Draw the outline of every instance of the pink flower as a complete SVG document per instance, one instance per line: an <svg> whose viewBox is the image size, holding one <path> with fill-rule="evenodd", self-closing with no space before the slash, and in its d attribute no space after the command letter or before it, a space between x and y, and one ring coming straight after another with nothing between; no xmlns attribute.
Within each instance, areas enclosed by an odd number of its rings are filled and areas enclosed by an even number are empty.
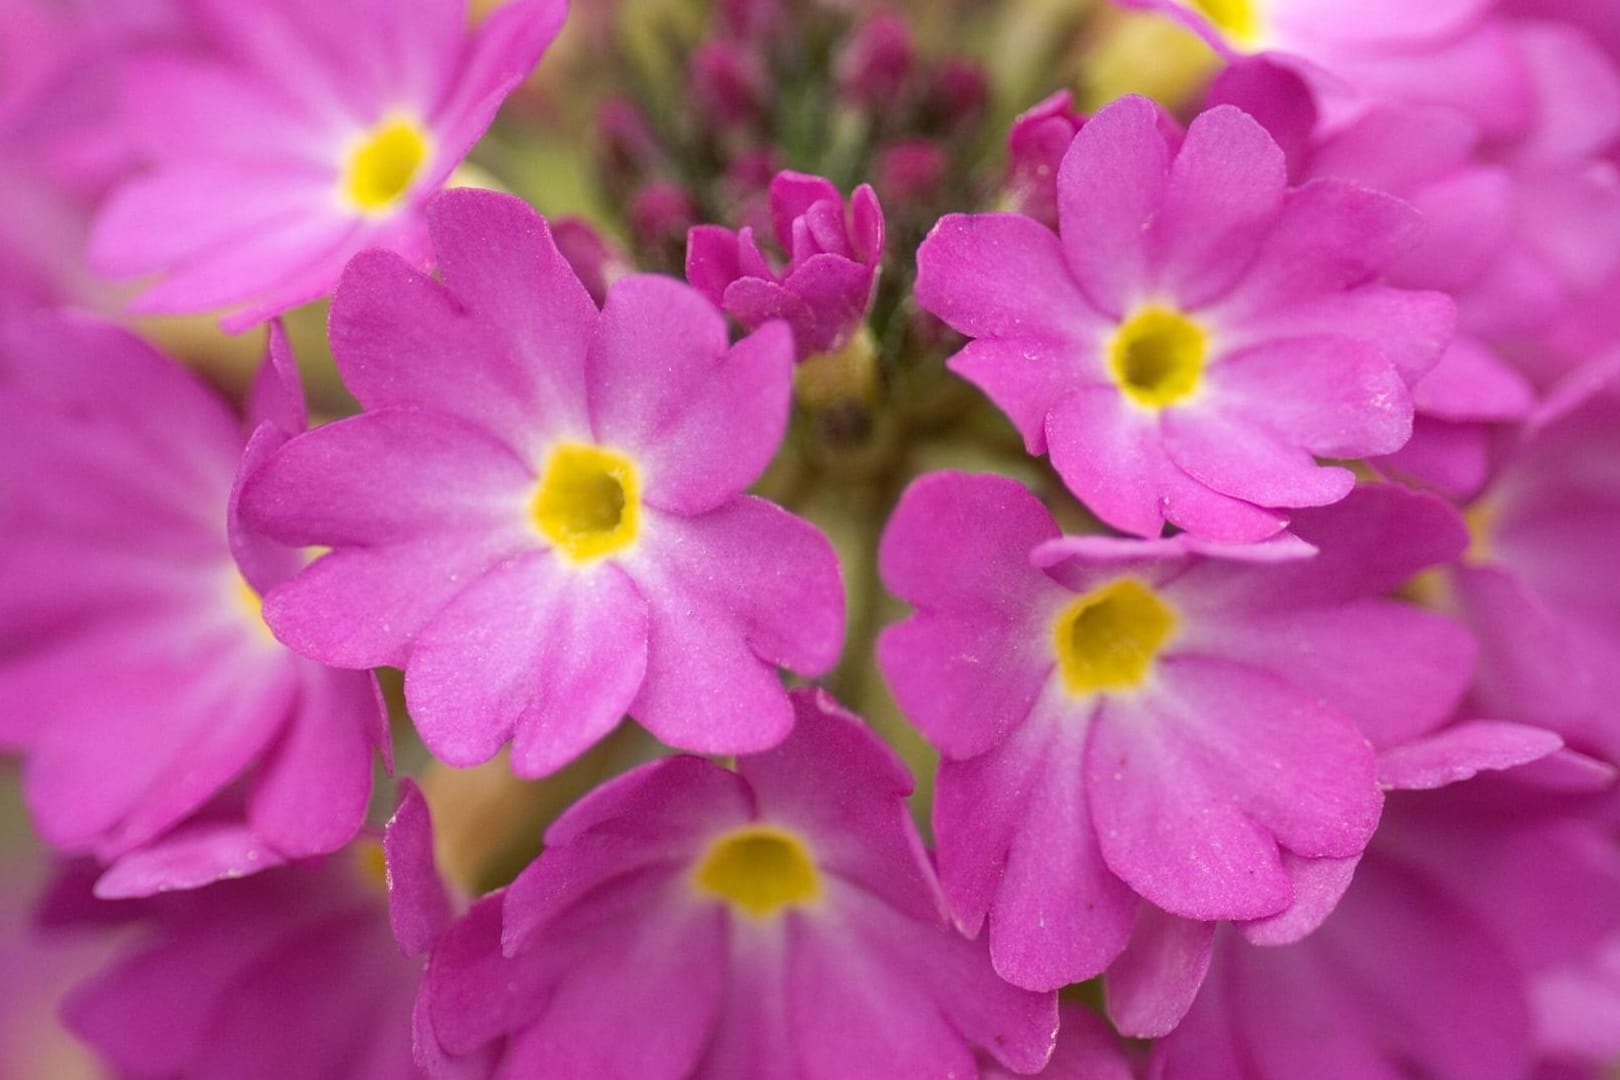
<svg viewBox="0 0 1620 1080"><path fill-rule="evenodd" d="M1467 511L1473 534L1469 552L1444 576L1439 601L1469 622L1481 644L1481 660L1471 697L1477 713L1549 727L1580 751L1620 763L1620 728L1612 712L1620 687L1620 576L1608 569L1620 544L1620 477L1611 466L1620 458L1620 379L1614 358L1579 374L1548 398L1490 483Z"/></svg>
<svg viewBox="0 0 1620 1080"><path fill-rule="evenodd" d="M215 394L174 363L120 329L83 319L56 317L15 325L0 343L0 444L6 493L0 519L0 656L0 742L25 752L23 791L41 834L58 848L115 863L97 887L109 895L133 895L245 873L290 857L334 850L356 834L369 799L374 752L387 738L381 703L370 675L327 668L295 655L275 641L260 616L260 594L294 574L303 557L244 529L234 510L239 477L304 426L304 405L291 355L275 327L270 356L249 400L246 453L241 423ZM233 808L202 843L175 829L222 793Z"/></svg>
<svg viewBox="0 0 1620 1080"><path fill-rule="evenodd" d="M1120 954L1150 904L1190 920L1257 919L1278 914L1361 851L1377 823L1381 800L1372 745L1403 742L1444 721L1464 688L1473 658L1467 633L1443 617L1382 597L1421 567L1453 556L1464 540L1453 511L1437 500L1392 488L1365 488L1335 507L1300 515L1296 538L1225 548L1185 536L1155 541L1092 536L1064 538L1033 494L1007 478L942 473L923 478L903 496L883 538L880 556L884 583L918 611L879 638L878 661L904 712L942 753L934 815L942 880L958 922L970 934L986 924L996 970L1019 985L1046 989L1097 976Z"/></svg>
<svg viewBox="0 0 1620 1080"><path fill-rule="evenodd" d="M214 47L205 54L156 54L131 75L126 121L154 168L120 188L98 217L92 242L92 262L101 272L118 277L159 277L131 306L140 312L189 312L229 308L226 329L240 329L330 292L348 258L366 247L384 247L425 263L428 252L419 208L440 188L493 118L503 99L527 76L564 21L565 0L518 0L502 5L469 36L466 0L376 5L348 1L277 0L245 7L230 0L199 0L198 17Z"/></svg>
<svg viewBox="0 0 1620 1080"><path fill-rule="evenodd" d="M551 825L543 854L504 892L480 900L434 947L418 1004L417 1040L434 1075L705 1077L973 1076L975 1047L1017 1073L1035 1073L1048 1061L1057 1025L1056 996L1017 990L995 977L983 947L956 934L944 915L932 869L905 806L912 779L899 761L853 717L816 691L798 690L795 734L775 750L739 758L736 773L691 756L672 758L641 767L595 790Z"/></svg>
<svg viewBox="0 0 1620 1080"><path fill-rule="evenodd" d="M81 907L81 918L122 927L120 955L72 992L63 1008L66 1024L103 1056L121 1077L185 1077L189 1080L405 1080L420 1075L411 1060L411 1004L420 979L420 962L402 957L391 938L381 846L369 838L333 855L193 891L89 909Z"/></svg>
<svg viewBox="0 0 1620 1080"><path fill-rule="evenodd" d="M867 184L857 188L846 211L844 200L829 180L786 171L777 174L770 185L770 208L777 242L790 259L784 270L775 269L748 226L735 233L717 226L699 225L689 232L685 272L692 285L750 330L772 320L783 319L792 327L798 358L840 350L865 321L884 245L884 218L875 194Z"/></svg>
<svg viewBox="0 0 1620 1080"><path fill-rule="evenodd" d="M1100 112L1076 134L1059 173L1060 237L1020 214L950 215L939 222L919 252L918 298L922 306L974 340L950 362L952 369L980 387L1018 426L1031 453L1047 453L1069 487L1101 519L1125 532L1156 536L1166 521L1211 540L1255 541L1280 531L1291 508L1325 505L1345 497L1355 481L1347 469L1317 465L1316 457L1353 458L1393 452L1407 441L1413 420L1409 387L1434 365L1451 334L1453 303L1442 295L1389 288L1375 277L1413 242L1420 224L1413 210L1391 197L1332 180L1287 190L1283 153L1259 124L1235 108L1217 107L1196 118L1178 150L1160 128L1160 110L1142 98L1125 98Z"/></svg>
<svg viewBox="0 0 1620 1080"><path fill-rule="evenodd" d="M835 554L818 530L769 502L741 494L776 452L787 420L793 370L788 329L770 324L729 349L724 318L693 290L671 279L632 274L613 281L599 312L534 212L514 197L459 190L438 197L427 210L443 285L390 252L368 252L349 265L334 301L330 330L340 372L365 412L294 439L252 477L244 493L245 512L283 542L334 549L266 598L266 616L278 635L302 653L342 667L403 666L407 703L428 748L453 765L480 763L512 739L514 769L530 777L557 770L630 714L668 744L708 753L748 752L774 745L793 724L776 665L814 676L831 667L842 645L843 599Z"/></svg>
<svg viewBox="0 0 1620 1080"><path fill-rule="evenodd" d="M1168 1080L1220 1077L1279 1080L1307 1075L1332 1080L1415 1075L1510 1080L1531 1076L1535 1063L1556 1061L1585 1077L1613 1059L1620 1022L1620 1000L1611 995L1567 993L1576 973L1599 968L1596 946L1620 931L1620 865L1609 828L1590 811L1590 797L1553 796L1516 783L1510 773L1432 791L1393 794L1382 826L1340 904L1317 932L1297 943L1259 946L1224 928L1217 937L1207 983L1183 1023L1153 1047L1153 1076Z"/></svg>

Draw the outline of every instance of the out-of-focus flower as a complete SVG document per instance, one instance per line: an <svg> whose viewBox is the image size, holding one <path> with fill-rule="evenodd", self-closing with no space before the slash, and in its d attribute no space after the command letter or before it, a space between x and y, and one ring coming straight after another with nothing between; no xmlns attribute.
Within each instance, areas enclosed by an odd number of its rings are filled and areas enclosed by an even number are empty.
<svg viewBox="0 0 1620 1080"><path fill-rule="evenodd" d="M374 681L367 673L334 670L298 657L275 641L260 614L260 596L302 566L302 553L275 545L243 526L234 509L239 478L304 426L304 403L290 353L279 329L248 405L248 436L220 398L181 368L119 328L60 315L15 324L0 343L0 455L4 459L0 629L0 739L25 753L25 797L43 836L56 847L116 862L99 887L121 896L195 885L341 846L358 830L370 792L373 755L388 739ZM229 787L241 794L239 811L199 829L175 828Z"/></svg>
<svg viewBox="0 0 1620 1080"><path fill-rule="evenodd" d="M1381 596L1422 567L1454 557L1465 541L1455 514L1437 500L1392 489L1367 488L1334 507L1302 514L1298 526L1310 540L1222 548L1184 536L1161 541L1063 536L1033 494L1006 478L945 473L918 480L902 499L882 541L884 582L918 611L879 639L878 660L903 709L942 753L934 816L942 879L960 924L971 934L986 924L997 971L1022 986L1052 988L1100 974L1130 940L1141 899L1191 920L1256 919L1279 914L1324 875L1348 871L1377 824L1380 802L1372 747L1411 738L1444 721L1467 684L1474 653L1466 631L1445 618Z"/></svg>
<svg viewBox="0 0 1620 1080"><path fill-rule="evenodd" d="M1537 1060L1555 1060L1593 1077L1615 1042L1582 1060L1581 1041L1561 1038L1561 1033L1620 1029L1620 1000L1602 995L1559 995L1556 981L1601 963L1591 946L1620 930L1620 864L1610 826L1579 802L1512 789L1512 772L1438 790L1392 794L1383 823L1340 904L1314 935L1282 946L1255 945L1224 928L1217 937L1208 980L1184 1022L1153 1047L1153 1075L1168 1080L1224 1076L1277 1080L1305 1075L1343 1080L1406 1074L1510 1080L1531 1076Z"/></svg>
<svg viewBox="0 0 1620 1080"><path fill-rule="evenodd" d="M194 1080L403 1080L420 1075L411 1060L411 1006L420 978L420 961L404 958L392 939L381 845L369 838L332 855L196 890L76 912L130 934L114 962L74 990L64 1006L65 1023L126 1077L183 1077Z"/></svg>
<svg viewBox="0 0 1620 1080"><path fill-rule="evenodd" d="M746 226L737 232L706 224L690 230L685 269L692 285L747 328L754 329L779 318L792 328L799 359L836 351L848 343L865 320L884 248L884 219L876 195L868 185L856 188L848 207L835 187L823 178L781 171L770 185L770 208L777 242L788 257L788 264L778 271L761 247L752 227Z"/></svg>
<svg viewBox="0 0 1620 1080"><path fill-rule="evenodd" d="M1481 644L1481 659L1472 698L1477 713L1536 724L1558 731L1574 749L1620 763L1620 729L1612 707L1620 694L1620 575L1610 572L1620 536L1620 392L1612 359L1584 372L1548 399L1468 514L1474 535L1467 557L1446 572L1438 602L1468 620Z"/></svg>
<svg viewBox="0 0 1620 1080"><path fill-rule="evenodd" d="M99 214L92 240L92 264L116 277L159 277L131 306L139 312L191 312L230 308L223 325L238 330L330 292L348 258L366 247L388 247L425 266L429 251L420 212L490 123L504 98L527 76L563 23L565 0L511 0L469 35L465 0L383 5L282 0L244 7L229 0L198 0L197 16L211 47L199 53L154 54L129 73L125 121L153 169L121 186Z"/></svg>
<svg viewBox="0 0 1620 1080"><path fill-rule="evenodd" d="M712 1077L972 1076L976 1048L1017 1073L1038 1072L1052 1052L1057 1020L1055 996L1014 989L993 974L983 945L958 936L943 912L932 870L903 803L912 781L901 763L852 716L814 690L799 690L794 734L778 749L739 758L736 773L691 757L664 759L604 785L570 809L547 832L547 849L508 889L481 901L441 938L432 953L418 1009L417 1039L436 1075Z"/></svg>
<svg viewBox="0 0 1620 1080"><path fill-rule="evenodd" d="M542 219L514 197L452 190L428 206L442 285L390 252L370 252L351 263L334 301L330 336L345 383L367 411L293 440L250 477L242 499L247 515L285 543L330 545L334 549L266 597L265 614L280 637L303 653L343 667L403 666L406 700L427 747L453 765L481 763L512 739L515 770L537 776L561 767L613 728L627 711L669 745L719 754L763 749L785 737L793 718L776 666L815 676L831 667L842 645L843 597L835 554L817 529L764 500L742 494L777 450L786 425L793 370L787 327L770 324L732 348L721 315L691 288L670 279L631 274L612 283L600 312L558 252Z"/></svg>
<svg viewBox="0 0 1620 1080"><path fill-rule="evenodd" d="M951 360L951 368L984 390L1016 423L1031 453L1047 453L1072 492L1105 522L1123 531L1154 537L1167 522L1209 539L1253 542L1283 528L1288 509L1333 503L1354 486L1351 472L1315 460L1388 454L1408 441L1412 420L1410 387L1436 363L1451 334L1455 308L1444 295L1387 287L1375 277L1414 242L1420 219L1404 202L1357 186L1324 179L1290 191L1282 151L1259 124L1236 108L1220 106L1197 117L1178 148L1166 136L1157 106L1129 97L1100 112L1075 135L1059 176L1060 236L1021 215L951 215L940 221L919 252L918 301L953 328L976 339Z"/></svg>

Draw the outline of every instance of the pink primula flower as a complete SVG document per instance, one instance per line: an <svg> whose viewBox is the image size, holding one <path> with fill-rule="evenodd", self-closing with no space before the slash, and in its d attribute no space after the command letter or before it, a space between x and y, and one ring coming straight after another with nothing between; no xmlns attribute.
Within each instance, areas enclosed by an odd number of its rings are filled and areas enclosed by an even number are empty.
<svg viewBox="0 0 1620 1080"><path fill-rule="evenodd" d="M1217 107L1196 118L1178 149L1164 133L1159 109L1143 98L1126 98L1099 112L1075 135L1059 174L1060 236L1016 214L950 215L939 223L919 251L918 301L973 342L951 360L951 368L985 391L1019 427L1030 453L1046 453L1071 490L1108 525L1152 537L1168 522L1208 539L1253 542L1283 528L1289 509L1335 503L1354 486L1351 472L1315 460L1388 454L1407 442L1413 421L1410 387L1436 363L1451 334L1454 305L1443 295L1389 288L1375 278L1416 239L1419 217L1399 200L1345 183L1320 180L1289 191L1283 152L1259 124L1235 107Z"/></svg>
<svg viewBox="0 0 1620 1080"><path fill-rule="evenodd" d="M884 582L918 612L880 638L878 660L904 712L942 753L934 816L942 879L960 924L973 934L987 921L996 970L1020 985L1046 989L1097 976L1120 954L1147 908L1142 901L1191 920L1256 919L1276 915L1360 853L1377 823L1380 805L1373 746L1406 740L1444 721L1463 690L1474 658L1467 634L1450 620L1382 596L1424 565L1452 557L1464 543L1454 512L1437 500L1391 488L1361 490L1338 506L1301 515L1296 537L1240 547L1214 546L1186 536L1159 541L1061 536L1050 515L1024 487L1006 478L941 472L916 482L903 497L883 539L880 556Z"/></svg>
<svg viewBox="0 0 1620 1080"><path fill-rule="evenodd" d="M194 1080L404 1080L419 1076L411 1052L411 1007L420 979L420 961L403 957L392 939L381 844L368 838L332 855L198 890L109 905L58 895L45 911L58 922L85 920L124 931L119 956L70 994L63 1008L64 1022L123 1077L183 1077Z"/></svg>
<svg viewBox="0 0 1620 1080"><path fill-rule="evenodd" d="M1620 576L1613 571L1615 550L1620 550L1620 379L1617 356L1580 374L1547 399L1491 482L1466 512L1474 535L1467 555L1446 572L1437 598L1442 607L1458 612L1473 628L1481 644L1481 661L1472 696L1476 711L1504 719L1537 724L1558 732L1575 750L1620 763L1620 723L1615 720L1613 704L1620 695Z"/></svg>
<svg viewBox="0 0 1620 1080"><path fill-rule="evenodd" d="M627 711L666 743L706 753L762 750L785 737L793 718L776 666L815 676L834 664L842 641L843 597L835 554L819 530L768 502L742 493L776 452L788 418L793 350L786 326L771 323L731 348L723 316L692 289L672 279L633 274L613 281L600 312L557 249L543 220L517 198L461 190L441 195L427 210L443 284L390 252L369 252L352 262L334 299L330 336L344 381L366 411L293 440L252 477L244 493L245 512L283 542L334 549L266 599L266 616L279 636L304 654L346 667L402 666L407 702L425 743L442 759L461 766L486 760L511 740L515 770L529 776L553 772L611 730Z"/></svg>
<svg viewBox="0 0 1620 1080"><path fill-rule="evenodd" d="M884 244L884 218L875 193L867 184L856 189L846 210L844 199L828 180L799 173L781 172L770 182L769 201L776 240L790 261L778 271L762 249L751 226L734 233L718 226L700 225L689 231L686 271L692 285L750 330L772 320L783 319L792 327L798 358L842 349L863 323L871 301Z"/></svg>
<svg viewBox="0 0 1620 1080"><path fill-rule="evenodd" d="M330 292L348 258L366 247L386 247L423 264L430 255L420 212L490 123L503 100L531 71L563 22L565 0L511 0L470 32L467 0L372 4L363 0L273 0L244 6L234 0L198 0L195 14L211 49L151 55L129 75L125 121L153 168L119 188L100 214L92 239L92 262L102 272L116 277L158 277L131 305L140 312L193 312L227 308L226 329L240 329Z"/></svg>
<svg viewBox="0 0 1620 1080"><path fill-rule="evenodd" d="M619 1076L645 1078L842 1078L856 1076L975 1076L975 1048L1019 1074L1038 1073L1051 1054L1058 1021L1055 995L1016 990L993 973L983 945L959 936L945 916L934 874L905 806L911 776L887 748L822 693L798 689L795 733L777 749L739 758L736 772L685 755L646 765L593 791L550 826L544 852L505 892L484 899L437 941L418 1002L417 1042L431 1074L446 1076Z"/></svg>
<svg viewBox="0 0 1620 1080"><path fill-rule="evenodd" d="M1592 945L1620 932L1620 865L1609 826L1592 812L1591 796L1557 796L1515 783L1510 771L1433 791L1396 792L1389 799L1384 821L1338 908L1312 936L1283 945L1255 944L1224 927L1217 936L1208 981L1181 1025L1153 1046L1151 1075L1162 1080L1244 1077L1250 1080L1364 1080L1415 1076L1508 1080L1545 1075L1534 1066L1556 1062L1575 1076L1598 1076L1620 1046L1620 995L1567 992L1605 962Z"/></svg>
<svg viewBox="0 0 1620 1080"><path fill-rule="evenodd" d="M0 342L0 538L0 701L0 743L24 751L24 795L42 836L58 848L116 862L99 888L122 896L201 884L294 857L334 850L354 836L369 800L374 754L387 740L384 711L372 677L307 661L275 641L260 614L260 595L295 574L304 557L245 529L235 511L238 477L304 426L304 403L291 356L278 327L248 407L249 438L222 400L184 369L119 328L63 315L16 324ZM226 823L214 819L200 833L177 827L227 789L239 807Z"/></svg>

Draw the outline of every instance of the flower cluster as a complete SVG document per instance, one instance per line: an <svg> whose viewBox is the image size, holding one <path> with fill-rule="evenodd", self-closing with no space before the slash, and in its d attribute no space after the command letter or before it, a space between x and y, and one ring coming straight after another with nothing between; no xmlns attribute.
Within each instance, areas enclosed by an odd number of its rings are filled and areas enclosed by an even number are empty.
<svg viewBox="0 0 1620 1080"><path fill-rule="evenodd" d="M0 888L0 1073L201 1079L1046 1077L1062 1080L1598 1080L1620 1060L1620 171L1620 12L1578 0L1154 0L853 4L831 0L679 0L659 5L505 1L0 1L0 734L38 850L11 841Z"/></svg>

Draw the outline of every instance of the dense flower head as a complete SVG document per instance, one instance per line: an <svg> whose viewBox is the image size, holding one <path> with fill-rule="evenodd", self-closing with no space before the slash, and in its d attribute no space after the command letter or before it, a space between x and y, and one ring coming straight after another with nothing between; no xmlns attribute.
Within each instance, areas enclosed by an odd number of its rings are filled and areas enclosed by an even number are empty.
<svg viewBox="0 0 1620 1080"><path fill-rule="evenodd" d="M0 447L8 462L0 583L7 599L0 622L0 691L6 702L0 737L24 755L24 792L37 826L54 845L113 863L99 888L122 896L203 882L341 846L358 830L370 792L373 758L387 737L374 680L368 673L335 670L297 656L272 638L260 615L260 596L296 571L303 557L248 530L234 512L240 466L248 469L304 426L304 402L287 344L277 330L244 423L198 379L123 330L84 317L43 316L11 326L0 347ZM187 820L207 807L207 823Z"/></svg>
<svg viewBox="0 0 1620 1080"><path fill-rule="evenodd" d="M125 90L126 123L151 168L124 184L103 209L96 224L91 257L99 271L121 277L159 276L133 305L144 312L191 312L230 308L226 324L239 329L330 292L347 260L366 247L385 247L424 263L429 254L419 208L441 187L561 27L565 0L513 0L470 31L466 0L437 0L417 5L277 0L246 9L224 0L200 0L194 6L205 44L190 50L166 50L144 58Z"/></svg>
<svg viewBox="0 0 1620 1080"><path fill-rule="evenodd" d="M404 667L406 698L421 736L436 755L459 766L485 761L511 740L514 766L526 776L553 772L611 730L626 712L671 745L721 754L762 749L785 737L793 719L775 665L815 676L837 660L844 610L836 557L817 529L764 500L742 494L778 448L787 416L793 346L787 327L775 322L729 347L723 317L695 291L668 279L630 274L613 282L599 311L550 238L545 222L514 198L470 191L444 193L427 210L442 285L392 253L372 252L352 262L334 300L331 329L340 372L365 411L292 440L248 479L242 500L247 516L284 543L333 549L266 598L265 615L280 637L304 654L342 667Z"/></svg>
<svg viewBox="0 0 1620 1080"><path fill-rule="evenodd" d="M0 0L0 755L0 1012L0 1076L162 1078L1060 1078L1064 1080L1599 1080L1620 1060L1620 10L1612 0L687 0Z"/></svg>
<svg viewBox="0 0 1620 1080"><path fill-rule="evenodd" d="M434 1075L604 1075L729 1077L975 1074L974 1047L1018 1074L1035 1073L1047 1063L1057 1026L1055 997L1011 988L992 973L983 945L958 936L945 917L930 865L903 805L911 777L857 719L814 691L794 691L798 720L793 735L776 750L739 757L735 773L692 757L674 757L629 772L569 809L548 831L546 852L503 893L481 900L435 945L423 986L417 1036Z"/></svg>

